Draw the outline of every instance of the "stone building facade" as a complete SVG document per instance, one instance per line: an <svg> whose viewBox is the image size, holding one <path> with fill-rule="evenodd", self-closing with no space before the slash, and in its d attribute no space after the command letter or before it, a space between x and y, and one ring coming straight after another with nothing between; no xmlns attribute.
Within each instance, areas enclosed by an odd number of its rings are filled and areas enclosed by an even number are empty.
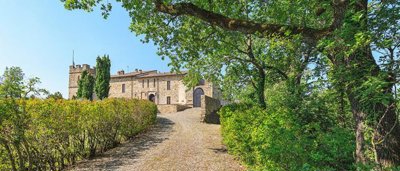
<svg viewBox="0 0 400 171"><path fill-rule="evenodd" d="M95 75L95 67L91 68L90 65L84 64L82 65L71 65L69 69L69 86L68 88L69 92L68 96L70 100L71 99L75 96L76 96L78 89L78 80L80 79L81 75L84 70L87 70L89 74Z"/></svg>
<svg viewBox="0 0 400 171"><path fill-rule="evenodd" d="M112 98L127 98L146 99L152 101L158 105L181 105L189 107L201 107L201 95L205 95L213 98L220 99L220 92L218 87L207 81L201 80L198 86L191 88L186 87L183 83L183 78L186 74L185 72L179 73L163 72L159 72L156 70L145 71L136 69L135 71L127 73L123 71L118 71L116 75L111 75L109 97ZM69 73L69 99L72 99L76 95L78 87L78 81L82 72L86 70L95 77L95 69L86 64L81 65L71 65Z"/></svg>

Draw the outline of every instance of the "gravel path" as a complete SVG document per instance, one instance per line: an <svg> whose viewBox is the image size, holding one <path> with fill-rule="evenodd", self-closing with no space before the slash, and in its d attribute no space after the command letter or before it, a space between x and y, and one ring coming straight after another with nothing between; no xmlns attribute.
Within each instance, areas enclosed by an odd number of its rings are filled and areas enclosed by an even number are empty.
<svg viewBox="0 0 400 171"><path fill-rule="evenodd" d="M226 148L221 144L222 139L220 133L220 125L200 123L199 120L200 116L199 109L189 109L184 111L170 114L159 114L157 118L157 124L147 132L120 146L110 150L101 156L91 160L84 160L71 169L74 170L133 170L137 171L168 170L213 170L217 171L224 170L244 170L233 157L226 153Z"/></svg>

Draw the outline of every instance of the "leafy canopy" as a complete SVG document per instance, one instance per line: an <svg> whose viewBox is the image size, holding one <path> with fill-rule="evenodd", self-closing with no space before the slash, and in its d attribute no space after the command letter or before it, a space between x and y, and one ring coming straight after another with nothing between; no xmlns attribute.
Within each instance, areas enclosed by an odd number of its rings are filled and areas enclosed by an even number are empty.
<svg viewBox="0 0 400 171"><path fill-rule="evenodd" d="M1 84L0 85L0 97L18 98L22 98L35 97L35 96L45 92L45 90L43 89L37 88L36 86L41 83L39 78L36 77L25 79L25 75L20 67L6 67L6 68L3 75Z"/></svg>

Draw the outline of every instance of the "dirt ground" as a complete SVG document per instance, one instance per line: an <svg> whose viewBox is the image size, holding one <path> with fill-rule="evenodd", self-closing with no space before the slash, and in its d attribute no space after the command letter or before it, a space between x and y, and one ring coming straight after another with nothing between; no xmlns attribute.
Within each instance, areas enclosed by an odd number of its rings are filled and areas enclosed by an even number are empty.
<svg viewBox="0 0 400 171"><path fill-rule="evenodd" d="M230 170L246 170L232 156L227 153L226 149L221 142L222 138L220 134L220 125L200 123L200 109L189 109L184 111L170 114L159 114L157 118L157 124L148 131L125 143L116 148L110 150L95 159L82 161L70 170L133 170L137 171L168 170L180 170L184 171L189 170L213 170L217 171Z"/></svg>

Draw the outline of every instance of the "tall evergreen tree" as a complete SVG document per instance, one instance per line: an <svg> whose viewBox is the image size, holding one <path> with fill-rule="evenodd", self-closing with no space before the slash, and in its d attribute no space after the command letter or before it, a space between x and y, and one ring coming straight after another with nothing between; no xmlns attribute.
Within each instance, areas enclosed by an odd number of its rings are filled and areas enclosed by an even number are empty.
<svg viewBox="0 0 400 171"><path fill-rule="evenodd" d="M111 63L109 57L109 55L105 55L101 57L99 55L96 60L96 75L95 88L95 92L98 98L101 99L107 98L109 93L110 83L110 71Z"/></svg>
<svg viewBox="0 0 400 171"><path fill-rule="evenodd" d="M78 82L78 88L77 97L80 98L88 99L89 100L93 100L93 96L94 82L94 77L91 75L86 71L86 70L82 72L81 78Z"/></svg>

